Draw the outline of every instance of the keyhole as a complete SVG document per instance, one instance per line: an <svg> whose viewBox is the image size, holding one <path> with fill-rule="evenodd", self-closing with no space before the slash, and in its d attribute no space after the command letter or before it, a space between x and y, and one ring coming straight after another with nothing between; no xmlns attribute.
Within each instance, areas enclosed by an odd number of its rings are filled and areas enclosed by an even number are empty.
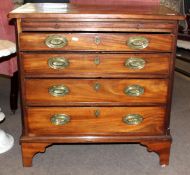
<svg viewBox="0 0 190 175"><path fill-rule="evenodd" d="M100 110L96 110L94 111L95 117L99 117L100 115Z"/></svg>

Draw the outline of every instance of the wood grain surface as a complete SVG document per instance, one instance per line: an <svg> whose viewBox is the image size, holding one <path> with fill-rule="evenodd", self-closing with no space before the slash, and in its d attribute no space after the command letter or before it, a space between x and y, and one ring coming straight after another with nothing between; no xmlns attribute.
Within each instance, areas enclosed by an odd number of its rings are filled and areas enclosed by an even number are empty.
<svg viewBox="0 0 190 175"><path fill-rule="evenodd" d="M111 19L137 19L142 20L146 19L161 20L181 20L186 19L182 16L178 13L164 6L143 6L143 9L142 7L142 3L138 6L132 3L129 5L113 5L115 6L109 5L89 5L81 4L83 5L72 4L56 3L52 4L34 3L28 3L13 11L9 13L9 18L33 18L37 19L38 18L43 19L41 18L58 19L73 19L80 21L86 19L102 19L106 20Z"/></svg>
<svg viewBox="0 0 190 175"><path fill-rule="evenodd" d="M31 167L32 165L32 160L36 153L42 152L41 153L45 152L46 147L50 145L50 143L23 143L21 144L22 148L22 152L23 166L26 167Z"/></svg>
<svg viewBox="0 0 190 175"><path fill-rule="evenodd" d="M174 36L169 34L136 34L108 33L22 33L20 36L20 50L23 51L139 51L143 52L148 51L161 51L170 52L172 49L172 45L174 41ZM59 35L64 37L68 40L68 44L64 47L60 48L50 48L45 44L45 40L50 36L52 36L53 35ZM130 48L127 44L128 41L130 37L134 37L135 36L139 36L146 37L149 41L149 46L144 49L136 49ZM95 39L96 37L100 38L100 43L98 44L95 43Z"/></svg>
<svg viewBox="0 0 190 175"><path fill-rule="evenodd" d="M168 75L170 63L171 55L166 53L167 54L97 54L89 54L85 53L75 54L76 53L68 54L69 53L61 54L54 54L23 53L21 56L21 60L23 63L23 67L26 77L124 77L122 78L131 77L155 77L159 76ZM69 66L62 69L54 69L48 65L48 60L52 58L64 58L69 62ZM132 69L124 65L129 58L140 58L144 59L145 63L145 67L141 69ZM96 65L95 60L98 59L100 63Z"/></svg>
<svg viewBox="0 0 190 175"><path fill-rule="evenodd" d="M160 161L160 165L162 165L164 167L168 165L169 165L170 152L171 144L172 141L170 140L164 140L162 141L144 141L140 143L145 146L146 146L148 151L150 152L154 152L158 154Z"/></svg>
<svg viewBox="0 0 190 175"><path fill-rule="evenodd" d="M77 21L58 19L54 20L40 19L35 20L33 19L23 19L21 22L23 32L24 31L72 31L70 32L77 31L83 31L87 32L91 31L116 32L154 32L152 33L161 32L165 32L170 33L168 32L173 32L173 30L176 25L176 23L172 21L156 20L158 21L152 20L141 20L140 24L138 20L125 20L125 22L121 21L118 19L113 22L111 21L103 21L98 23L97 20L92 21L87 20L82 22L81 21Z"/></svg>
<svg viewBox="0 0 190 175"><path fill-rule="evenodd" d="M100 135L104 133L115 135L121 134L122 133L126 135L160 135L164 134L164 125L165 107L109 107L105 108L101 107L91 107L87 108L83 107L79 108L78 107L72 108L65 107L59 108L40 108L34 107L36 108L28 108L27 111L28 128L28 132L30 136L53 136L51 135L57 136L65 134L69 135L70 134L79 134L88 135L92 134ZM51 123L51 117L55 114L65 114L70 116L70 122L64 125L60 126L56 126ZM129 114L139 114L143 116L143 122L137 125L129 125L123 122L123 118ZM95 110L99 110L100 114L97 118L95 115Z"/></svg>
<svg viewBox="0 0 190 175"><path fill-rule="evenodd" d="M10 12L8 16L10 19L17 18L17 37L19 57L19 66L23 128L21 140L23 164L25 166L31 166L33 156L39 152L44 152L46 147L54 143L139 143L147 147L149 151L154 151L160 156L160 165L168 165L170 152L171 139L169 126L175 57L176 40L178 21L185 17L163 6L155 5L158 1L148 0L144 1L136 0L127 0L128 4L117 5L118 1L113 5L65 4L64 3L42 4L28 3ZM47 38L53 35L59 35L66 38L68 42L66 46L62 48L49 48L45 43ZM127 45L129 38L136 36L147 37L149 45L144 49L137 49L131 48ZM125 61L131 57L140 57L144 59L146 64L144 68L132 70L124 66ZM65 57L69 62L69 66L63 69L53 69L48 66L48 60L53 57ZM123 122L123 117L130 113L142 115L143 121L139 125L130 126ZM62 126L56 126L52 124L51 119L54 114L65 114L70 116L70 122ZM50 87L64 84L70 91L64 96L56 97L49 93ZM132 85L138 85L144 88L144 93L138 97L129 96L124 92L127 87ZM92 0L96 4L101 0ZM99 42L95 42L95 38L99 38ZM54 40L54 46L59 40ZM136 45L143 43L137 41ZM76 4L78 0L73 0ZM99 58L99 63L95 62ZM121 3L125 0L119 0Z"/></svg>
<svg viewBox="0 0 190 175"><path fill-rule="evenodd" d="M143 104L150 103L166 103L168 89L167 88L168 84L168 80L164 80L150 79L152 80L144 79L100 79L42 79L25 79L25 85L26 103L29 105L55 106L56 105L83 105L102 104L113 105L116 103L123 105L130 104L134 104L134 105L139 103ZM63 85L69 88L70 92L66 95L62 97L55 97L51 95L48 91L50 87L55 85ZM131 85L139 85L144 88L144 94L138 97L132 97L125 94L124 91L126 87ZM100 84L100 90L95 90L94 87L96 83Z"/></svg>

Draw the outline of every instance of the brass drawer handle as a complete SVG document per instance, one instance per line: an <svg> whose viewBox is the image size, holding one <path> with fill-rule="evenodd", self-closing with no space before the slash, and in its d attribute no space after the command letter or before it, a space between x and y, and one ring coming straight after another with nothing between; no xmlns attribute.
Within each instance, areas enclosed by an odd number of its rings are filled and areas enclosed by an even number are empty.
<svg viewBox="0 0 190 175"><path fill-rule="evenodd" d="M63 96L68 95L70 91L69 92L69 88L64 85L55 85L49 88L49 94L53 95L51 96L59 97Z"/></svg>
<svg viewBox="0 0 190 175"><path fill-rule="evenodd" d="M129 38L127 42L128 47L132 49L146 49L144 48L148 47L149 43L149 41L146 37L140 36L132 36L134 37L129 37Z"/></svg>
<svg viewBox="0 0 190 175"><path fill-rule="evenodd" d="M46 47L47 46L50 48L61 48L65 47L68 43L68 40L64 37L61 35L52 35L48 36L45 40Z"/></svg>
<svg viewBox="0 0 190 175"><path fill-rule="evenodd" d="M146 63L144 59L142 58L138 58L132 57L128 59L125 61L125 66L130 69L143 69L144 68Z"/></svg>
<svg viewBox="0 0 190 175"><path fill-rule="evenodd" d="M58 57L51 57L53 58L49 58L48 62L48 66L53 69L63 69L68 67L69 66L69 62L66 58Z"/></svg>
<svg viewBox="0 0 190 175"><path fill-rule="evenodd" d="M60 126L64 125L70 122L70 116L69 116L65 114L56 114L52 116L50 120L53 125Z"/></svg>
<svg viewBox="0 0 190 175"><path fill-rule="evenodd" d="M131 85L127 87L126 87L124 91L126 95L136 97L140 96L144 94L144 88L142 86L136 85Z"/></svg>
<svg viewBox="0 0 190 175"><path fill-rule="evenodd" d="M141 122L142 124L143 118L140 114L129 114L123 118L123 122L129 125L139 125Z"/></svg>

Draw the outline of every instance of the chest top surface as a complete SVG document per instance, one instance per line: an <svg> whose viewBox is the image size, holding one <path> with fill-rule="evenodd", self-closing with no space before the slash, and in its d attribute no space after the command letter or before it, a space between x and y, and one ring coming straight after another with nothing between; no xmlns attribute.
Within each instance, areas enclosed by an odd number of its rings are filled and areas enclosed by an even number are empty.
<svg viewBox="0 0 190 175"><path fill-rule="evenodd" d="M56 3L28 3L16 9L9 13L9 18L64 18L72 18L79 19L83 18L90 19L99 19L103 18L110 19L144 19L171 20L180 20L185 18L176 12L166 7L159 5L161 6L142 6L114 5L115 6L107 5L84 5L78 4Z"/></svg>

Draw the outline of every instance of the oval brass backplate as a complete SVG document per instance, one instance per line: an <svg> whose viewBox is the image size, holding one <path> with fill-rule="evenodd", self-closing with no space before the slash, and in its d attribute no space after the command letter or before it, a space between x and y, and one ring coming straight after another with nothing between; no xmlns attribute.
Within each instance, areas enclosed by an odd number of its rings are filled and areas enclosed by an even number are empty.
<svg viewBox="0 0 190 175"><path fill-rule="evenodd" d="M69 116L65 114L56 114L52 116L50 120L53 125L59 126L67 124L69 121L70 123L70 116Z"/></svg>
<svg viewBox="0 0 190 175"><path fill-rule="evenodd" d="M133 37L129 37L129 38L126 44L127 44L128 47L132 49L144 49L149 46L149 41L146 37L142 36L131 36Z"/></svg>
<svg viewBox="0 0 190 175"><path fill-rule="evenodd" d="M128 68L131 69L139 69L139 70L144 68L146 63L144 59L142 58L130 57L132 58L129 58L126 60L124 65Z"/></svg>
<svg viewBox="0 0 190 175"><path fill-rule="evenodd" d="M140 125L138 124L142 123L143 119L143 115L142 117L140 114L129 114L123 118L123 122L129 125Z"/></svg>
<svg viewBox="0 0 190 175"><path fill-rule="evenodd" d="M68 43L67 37L66 39L64 36L60 35L51 35L49 36L45 39L45 45L50 48L61 48L65 47Z"/></svg>
<svg viewBox="0 0 190 175"><path fill-rule="evenodd" d="M55 97L59 97L64 96L68 94L69 94L70 91L69 88L64 85L53 85L55 86L51 86L48 91L50 92L48 93Z"/></svg>
<svg viewBox="0 0 190 175"><path fill-rule="evenodd" d="M48 61L48 66L53 69L63 69L68 67L69 66L69 62L66 58L60 57L51 57L53 58L49 58Z"/></svg>
<svg viewBox="0 0 190 175"><path fill-rule="evenodd" d="M127 87L126 87L124 91L125 94L129 96L137 97L143 95L144 93L144 88L142 86L138 85L131 85Z"/></svg>

